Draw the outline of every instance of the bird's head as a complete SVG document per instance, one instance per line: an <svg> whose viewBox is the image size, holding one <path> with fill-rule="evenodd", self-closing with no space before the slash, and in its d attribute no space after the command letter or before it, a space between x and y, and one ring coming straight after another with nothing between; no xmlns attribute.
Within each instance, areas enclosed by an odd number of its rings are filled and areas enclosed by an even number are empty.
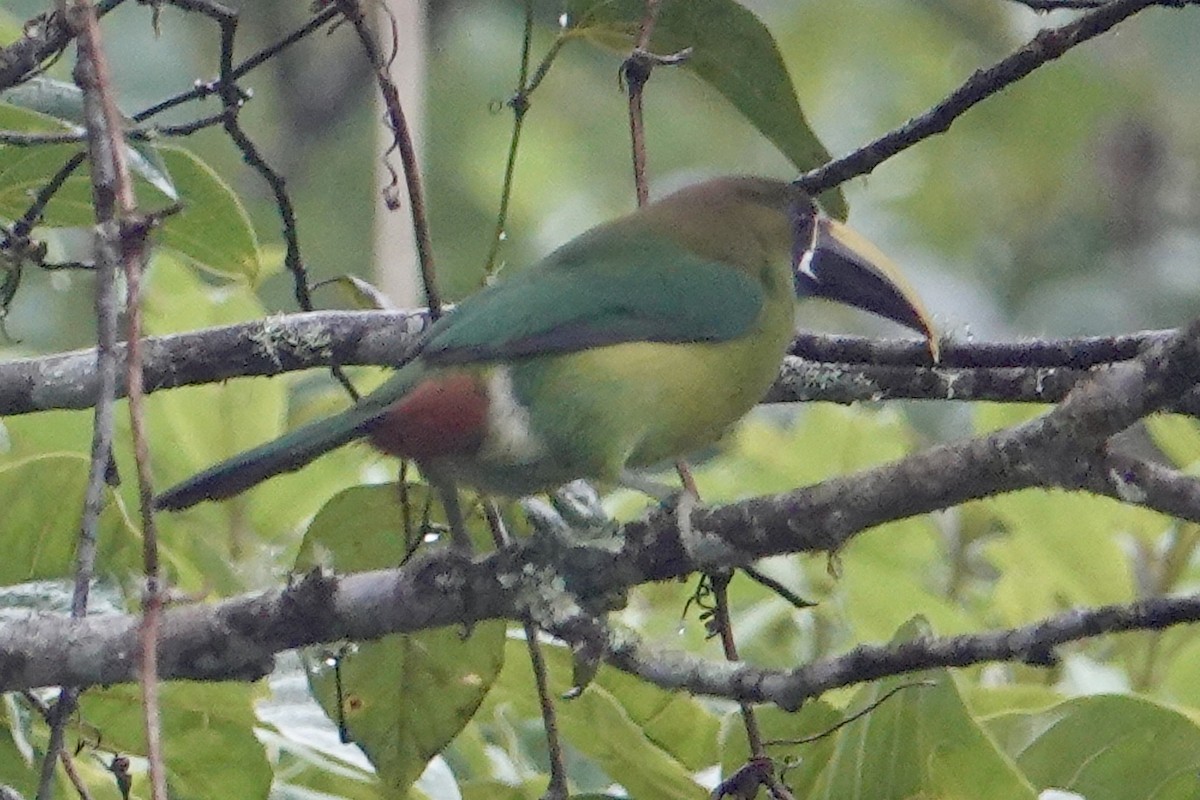
<svg viewBox="0 0 1200 800"><path fill-rule="evenodd" d="M741 176L721 178L684 189L660 201L651 216L662 216L664 225L694 250L744 268L784 258L790 259L792 287L797 297L820 297L856 307L899 323L925 336L932 356L937 359L937 340L934 328L919 299L894 263L879 249L845 225L825 215L809 194L792 183L757 177Z"/></svg>

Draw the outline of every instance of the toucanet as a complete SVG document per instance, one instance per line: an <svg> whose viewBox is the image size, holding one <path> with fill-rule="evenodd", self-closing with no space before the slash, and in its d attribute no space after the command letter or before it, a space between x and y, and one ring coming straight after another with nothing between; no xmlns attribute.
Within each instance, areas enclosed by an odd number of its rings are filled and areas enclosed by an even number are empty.
<svg viewBox="0 0 1200 800"><path fill-rule="evenodd" d="M544 492L577 478L616 482L628 471L657 465L713 443L763 396L775 377L794 330L795 298L822 297L867 310L925 334L936 353L930 323L918 300L883 254L844 226L820 213L810 196L790 183L754 177L726 177L691 186L577 237L532 266L466 299L430 328L416 356L377 389L340 414L306 424L273 441L224 461L164 492L155 500L159 509L183 509L202 501L225 499L279 473L296 470L334 448L363 437L383 452L415 461L446 502L455 545L469 550L454 486L515 497Z"/></svg>

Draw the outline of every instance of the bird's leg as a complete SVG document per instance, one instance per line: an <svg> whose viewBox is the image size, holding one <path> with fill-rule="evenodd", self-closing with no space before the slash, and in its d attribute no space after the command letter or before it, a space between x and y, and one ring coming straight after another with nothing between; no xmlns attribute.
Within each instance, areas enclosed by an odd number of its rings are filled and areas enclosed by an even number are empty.
<svg viewBox="0 0 1200 800"><path fill-rule="evenodd" d="M676 462L676 469L683 487L676 504L676 519L684 549L691 553L694 536L691 524L691 515L700 499L698 489L694 477L686 460L681 459Z"/></svg>
<svg viewBox="0 0 1200 800"><path fill-rule="evenodd" d="M652 479L628 469L622 469L618 479L618 484L625 488L640 492L655 499L665 506L675 505L681 491L669 485Z"/></svg>
<svg viewBox="0 0 1200 800"><path fill-rule="evenodd" d="M459 500L458 491L453 481L441 477L427 476L428 481L441 500L445 511L450 530L451 542L454 549L463 554L469 556L473 554L473 547Z"/></svg>
<svg viewBox="0 0 1200 800"><path fill-rule="evenodd" d="M682 489L677 489L626 469L621 472L618 481L620 485L641 492L658 500L664 508L673 508L683 547L690 554L694 552L694 535L691 525L691 514L699 500L698 491L686 462L678 461L676 466L681 478Z"/></svg>

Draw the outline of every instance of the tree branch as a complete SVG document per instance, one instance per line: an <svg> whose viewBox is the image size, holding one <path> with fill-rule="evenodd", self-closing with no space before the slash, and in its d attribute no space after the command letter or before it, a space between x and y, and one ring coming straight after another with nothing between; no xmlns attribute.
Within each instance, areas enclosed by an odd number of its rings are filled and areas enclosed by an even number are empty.
<svg viewBox="0 0 1200 800"><path fill-rule="evenodd" d="M342 639L373 639L382 635L527 613L518 600L523 576L550 569L563 576L566 589L585 606L624 588L701 571L738 566L774 554L838 550L854 535L882 523L952 506L973 499L1034 486L1084 490L1200 521L1200 481L1106 450L1107 438L1170 402L1200 381L1200 326L1200 321L1147 349L1138 359L1097 372L1043 417L987 436L938 447L890 464L779 495L693 512L686 546L671 508L624 526L620 550L559 543L553 536L540 536L513 550L498 551L470 565L449 552L433 553L402 568L335 578L315 573L284 589L240 597L210 606L196 605L169 610L163 621L160 655L163 678L247 679L269 671L272 653L292 647ZM133 679L130 640L136 629L136 617L116 616L75 620L48 614L32 614L23 620L0 623L0 692L53 683L112 683Z"/></svg>
<svg viewBox="0 0 1200 800"><path fill-rule="evenodd" d="M789 357L764 402L826 401L844 403L898 399L1057 403L1093 368L1131 360L1143 348L1168 340L1173 331L1153 331L1119 336L1027 341L1014 343L944 342L939 365L928 366L928 350L919 340L886 340L804 333L797 336L791 351L804 357ZM296 314L144 340L146 391L217 382L236 377L271 376L304 369L360 365L397 366L410 358L430 322L424 309L411 311L333 311ZM81 409L93 406L98 393L94 350L86 350L0 363L0 416L56 409ZM1195 390L1167 407L1172 410L1200 417L1200 390ZM124 363L124 345L117 346L118 363Z"/></svg>
<svg viewBox="0 0 1200 800"><path fill-rule="evenodd" d="M38 72L44 62L59 55L76 35L63 15L57 12L47 12L25 23L22 37L0 50L0 91L13 87ZM124 0L104 0L96 4L96 13L99 18L121 4Z"/></svg>

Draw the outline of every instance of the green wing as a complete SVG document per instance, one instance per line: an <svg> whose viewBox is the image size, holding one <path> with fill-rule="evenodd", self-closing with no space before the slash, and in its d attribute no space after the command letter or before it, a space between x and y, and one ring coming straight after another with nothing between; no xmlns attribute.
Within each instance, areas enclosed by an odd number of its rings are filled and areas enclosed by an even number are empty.
<svg viewBox="0 0 1200 800"><path fill-rule="evenodd" d="M764 301L763 287L743 270L692 254L670 239L645 235L630 238L615 228L601 228L572 241L529 269L466 300L431 331L421 357L430 364L448 364L498 360L572 351L626 342L649 341L672 343L728 341L746 333L757 320Z"/></svg>

